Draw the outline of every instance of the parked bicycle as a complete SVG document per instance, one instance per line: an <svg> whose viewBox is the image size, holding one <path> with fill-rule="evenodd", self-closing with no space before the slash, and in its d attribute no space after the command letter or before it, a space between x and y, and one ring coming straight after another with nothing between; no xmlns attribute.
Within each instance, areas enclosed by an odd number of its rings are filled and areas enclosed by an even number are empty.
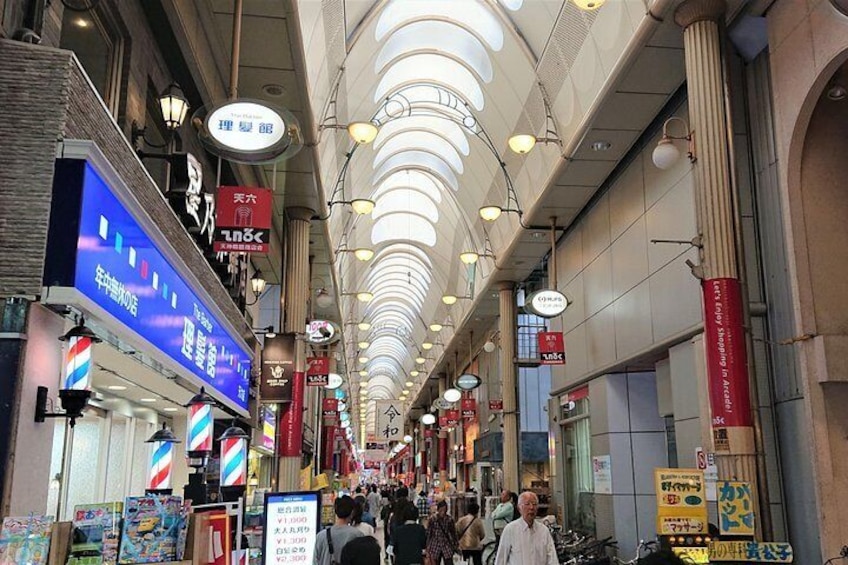
<svg viewBox="0 0 848 565"><path fill-rule="evenodd" d="M640 540L636 550L635 556L630 560L623 560L617 556L613 557L613 560L616 565L639 565L644 557L651 553L655 552L658 548L658 542L655 540Z"/></svg>

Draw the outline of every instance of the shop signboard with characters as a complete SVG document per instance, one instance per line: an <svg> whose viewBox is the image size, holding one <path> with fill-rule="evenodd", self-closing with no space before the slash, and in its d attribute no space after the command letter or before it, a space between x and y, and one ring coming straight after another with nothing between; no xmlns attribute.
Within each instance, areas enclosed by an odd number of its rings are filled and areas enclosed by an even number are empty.
<svg viewBox="0 0 848 565"><path fill-rule="evenodd" d="M235 329L229 325L215 303L187 269L170 242L93 144L80 142L75 152L65 151L78 157L57 159L44 279L43 303L73 305L86 312L113 334L161 362L163 366L216 393L217 399L243 415L247 414L249 380L252 359L249 348Z"/></svg>

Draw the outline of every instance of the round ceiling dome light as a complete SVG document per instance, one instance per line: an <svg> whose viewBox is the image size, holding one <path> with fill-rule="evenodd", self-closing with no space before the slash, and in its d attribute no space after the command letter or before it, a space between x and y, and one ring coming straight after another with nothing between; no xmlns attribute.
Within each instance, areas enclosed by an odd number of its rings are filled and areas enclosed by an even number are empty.
<svg viewBox="0 0 848 565"><path fill-rule="evenodd" d="M496 220L502 215L503 209L499 206L484 206L479 209L479 214L482 219L486 221L492 222Z"/></svg>
<svg viewBox="0 0 848 565"><path fill-rule="evenodd" d="M367 199L355 199L350 202L352 208L357 214L362 215L367 215L371 213L375 207L375 202L371 200Z"/></svg>
<svg viewBox="0 0 848 565"><path fill-rule="evenodd" d="M374 250L367 248L356 248L353 253L356 258L361 261L366 262L373 258L374 254Z"/></svg>
<svg viewBox="0 0 848 565"><path fill-rule="evenodd" d="M460 253L459 257L462 263L469 265L476 263L479 259L479 254L473 251L465 251Z"/></svg>
<svg viewBox="0 0 848 565"><path fill-rule="evenodd" d="M582 10L587 11L593 11L598 9L604 4L605 0L573 0L575 5Z"/></svg>
<svg viewBox="0 0 848 565"><path fill-rule="evenodd" d="M458 299L458 297L454 295L443 295L442 298L442 302L447 305L452 305L456 303Z"/></svg>
<svg viewBox="0 0 848 565"><path fill-rule="evenodd" d="M434 324L430 324L429 329L434 332L439 332L445 327L441 324L437 323L432 323Z"/></svg>
<svg viewBox="0 0 848 565"><path fill-rule="evenodd" d="M360 302L367 303L372 301L374 297L373 293L367 292L358 292L357 294L356 292L356 297Z"/></svg>
<svg viewBox="0 0 848 565"><path fill-rule="evenodd" d="M496 346L494 342L490 340L489 340L484 343L483 347L484 351L488 353L492 353L496 348Z"/></svg>
<svg viewBox="0 0 848 565"><path fill-rule="evenodd" d="M533 149L537 141L536 136L529 134L518 134L509 138L508 143L509 146L512 151L518 154L526 154Z"/></svg>
<svg viewBox="0 0 848 565"><path fill-rule="evenodd" d="M371 324L367 322L360 322L357 326L360 331L366 331L370 330L371 326Z"/></svg>
<svg viewBox="0 0 848 565"><path fill-rule="evenodd" d="M422 415L421 420L422 424L427 425L433 425L436 421L436 416L430 413L429 413Z"/></svg>

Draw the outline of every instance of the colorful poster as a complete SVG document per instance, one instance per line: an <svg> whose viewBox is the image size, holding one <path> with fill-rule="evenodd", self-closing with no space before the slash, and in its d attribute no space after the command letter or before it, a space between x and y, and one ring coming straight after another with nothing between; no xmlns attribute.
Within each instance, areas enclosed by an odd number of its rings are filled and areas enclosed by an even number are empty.
<svg viewBox="0 0 848 565"><path fill-rule="evenodd" d="M708 527L705 484L703 471L696 469L671 469L657 468L655 472L655 488L657 499L657 530L660 535L667 535L685 533L708 533Z"/></svg>
<svg viewBox="0 0 848 565"><path fill-rule="evenodd" d="M182 501L180 497L170 496L148 496L144 497L127 497L119 557L119 564L130 564L152 563L176 560L177 544L181 527L181 513Z"/></svg>
<svg viewBox="0 0 848 565"><path fill-rule="evenodd" d="M612 494L611 463L610 455L592 456L593 466L593 472L594 492L597 494Z"/></svg>
<svg viewBox="0 0 848 565"><path fill-rule="evenodd" d="M7 517L3 519L2 531L0 529L0 565L46 565L49 556L50 540L53 521L53 516L31 516L29 517Z"/></svg>
<svg viewBox="0 0 848 565"><path fill-rule="evenodd" d="M718 504L720 535L745 536L753 537L755 532L755 517L751 487L751 483L743 482L718 481L717 485L718 497Z"/></svg>
<svg viewBox="0 0 848 565"><path fill-rule="evenodd" d="M709 543L710 562L748 562L771 563L792 563L794 558L792 546L785 542L768 542L762 543L750 541L718 541Z"/></svg>
<svg viewBox="0 0 848 565"><path fill-rule="evenodd" d="M120 527L120 521L123 514L123 502L118 502L89 505L79 505L75 507L73 517L73 541L71 547L71 556L76 557L80 556L91 557L96 555L99 559L98 564L117 564L118 552L117 541L119 537Z"/></svg>
<svg viewBox="0 0 848 565"><path fill-rule="evenodd" d="M563 332L539 332L537 335L541 365L565 365L565 352Z"/></svg>
<svg viewBox="0 0 848 565"><path fill-rule="evenodd" d="M705 340L707 371L715 451L730 451L731 436L727 428L751 426L751 415L747 365L747 356L742 319L741 293L738 279L720 278L702 281L705 315Z"/></svg>
<svg viewBox="0 0 848 565"><path fill-rule="evenodd" d="M294 563L305 564L312 563L316 537L320 526L321 501L319 492L298 492L294 493L268 493L265 499L265 522L263 530L263 561L266 565Z"/></svg>
<svg viewBox="0 0 848 565"><path fill-rule="evenodd" d="M217 205L213 246L214 252L268 253L270 246L270 233L273 204L273 194L270 189L254 187L219 186L217 194Z"/></svg>
<svg viewBox="0 0 848 565"><path fill-rule="evenodd" d="M263 447L273 453L275 448L276 434L276 412L267 407L263 407L262 430L262 447Z"/></svg>

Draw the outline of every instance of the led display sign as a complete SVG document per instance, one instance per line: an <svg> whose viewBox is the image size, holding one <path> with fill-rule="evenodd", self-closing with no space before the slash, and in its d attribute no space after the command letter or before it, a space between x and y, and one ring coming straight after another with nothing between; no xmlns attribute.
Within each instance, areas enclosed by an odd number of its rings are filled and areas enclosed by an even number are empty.
<svg viewBox="0 0 848 565"><path fill-rule="evenodd" d="M198 292L179 273L142 224L151 225L130 212L90 162L78 159L57 159L54 185L54 198L44 284L48 287L72 287L121 324L142 338L175 364L180 366L238 408L247 409L251 358L249 352L221 323Z"/></svg>

